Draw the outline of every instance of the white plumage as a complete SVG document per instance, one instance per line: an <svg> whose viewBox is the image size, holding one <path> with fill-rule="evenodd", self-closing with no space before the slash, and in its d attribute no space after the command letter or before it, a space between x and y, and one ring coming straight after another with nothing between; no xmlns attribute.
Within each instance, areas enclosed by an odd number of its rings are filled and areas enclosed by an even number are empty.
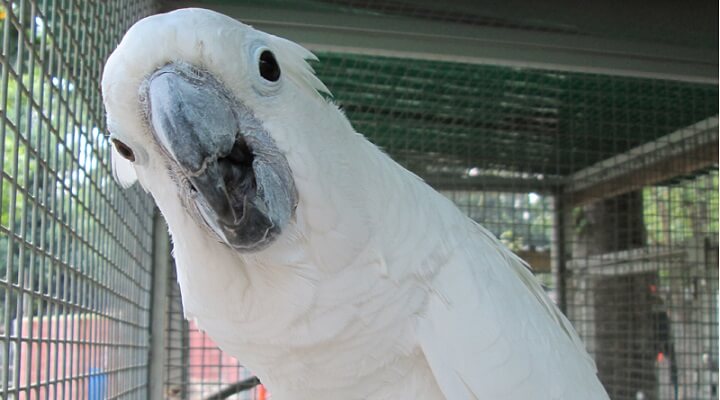
<svg viewBox="0 0 720 400"><path fill-rule="evenodd" d="M327 91L304 60L314 56L296 44L255 30L230 18L206 10L188 9L146 18L132 27L107 63L101 84L112 136L132 149L136 160L132 163L113 154L115 174L123 186L137 180L151 193L170 226L185 312L225 350L253 370L277 399L588 399L608 399L596 376L595 367L571 325L546 296L524 263L447 200L355 132L338 108L317 93ZM181 60L213 75L233 96L248 107L270 135L289 164L299 198L290 222L270 246L257 252L240 252L223 243L188 214L179 185L173 174L174 162L154 139L140 93L144 81L160 67ZM282 72L279 84L270 87L258 74L253 51L260 44L274 53Z"/></svg>

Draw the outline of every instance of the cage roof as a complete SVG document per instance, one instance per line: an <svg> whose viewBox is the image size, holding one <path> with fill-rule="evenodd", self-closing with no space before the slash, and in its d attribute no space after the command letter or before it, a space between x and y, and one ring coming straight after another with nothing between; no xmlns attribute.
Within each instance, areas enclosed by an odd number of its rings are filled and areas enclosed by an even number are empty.
<svg viewBox="0 0 720 400"><path fill-rule="evenodd" d="M242 6L256 6L268 9L266 19L276 18L271 11L301 11L320 12L338 15L363 15L377 18L390 17L412 18L420 23L433 21L470 26L495 27L540 32L549 32L623 40L633 40L718 50L718 35L717 2L705 0L690 5L680 2L653 2L651 7L643 0L618 0L598 2L574 2L562 0L549 0L538 2L523 0L488 1L466 0L448 0L441 2L433 0L244 0ZM194 5L212 8L239 5L235 0L163 0L164 8L172 8Z"/></svg>
<svg viewBox="0 0 720 400"><path fill-rule="evenodd" d="M323 53L315 67L319 76L332 91L337 101L357 129L400 161L419 173L438 173L461 174L472 168L484 171L503 171L550 176L566 175L716 114L718 109L718 88L712 85L482 65Z"/></svg>

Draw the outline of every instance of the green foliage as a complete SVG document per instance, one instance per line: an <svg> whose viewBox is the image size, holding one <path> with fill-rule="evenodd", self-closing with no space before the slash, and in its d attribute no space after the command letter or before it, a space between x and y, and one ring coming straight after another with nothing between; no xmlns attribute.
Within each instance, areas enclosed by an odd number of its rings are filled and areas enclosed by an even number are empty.
<svg viewBox="0 0 720 400"><path fill-rule="evenodd" d="M714 170L707 174L661 186L647 188L643 190L644 211L644 219L647 231L649 244L664 245L670 245L684 242L689 239L710 236L718 236L718 171Z"/></svg>
<svg viewBox="0 0 720 400"><path fill-rule="evenodd" d="M442 193L455 202L462 211L471 218L483 225L493 233L513 251L526 250L532 248L541 249L549 247L551 241L553 217L552 197L540 195L533 193L482 192L480 191L446 191Z"/></svg>
<svg viewBox="0 0 720 400"><path fill-rule="evenodd" d="M718 235L719 206L718 199L718 170L713 170L706 174L660 186L648 187L643 190L644 218L649 245L669 245L682 243L690 239ZM486 227L511 249L517 251L533 248L542 249L549 247L552 235L553 219L552 198L531 193L514 193L467 191L445 191L444 194L455 202L466 214ZM573 210L573 225L577 234L581 234L587 224L579 207Z"/></svg>
<svg viewBox="0 0 720 400"><path fill-rule="evenodd" d="M21 9L16 3L11 3L13 10L7 10L4 6L0 5L0 33L4 34L6 28L8 37L7 48L3 48L3 53L7 58L15 70L19 70L20 63L17 61L20 60L27 69L27 58L19 57L18 51L21 43L26 46L25 42L29 42L38 48L38 46L44 27L43 21L39 18L33 20L28 6ZM26 29L19 31L11 19L17 19Z"/></svg>
<svg viewBox="0 0 720 400"><path fill-rule="evenodd" d="M0 279L60 298L73 295L66 285L70 272L51 268L52 263L62 263L87 273L93 265L100 272L99 254L80 243L100 228L90 209L90 201L99 197L99 181L91 185L90 177L98 166L97 153L106 150L107 144L90 115L85 101L73 82L62 77L68 73L57 63L47 63L51 35L46 35L47 46L34 49L43 53L32 56L27 48L17 54L19 34L6 18L0 21L0 30L9 29L12 46L2 50L4 54L14 54L2 68L8 68L8 86L0 85L1 115L5 120L0 126L0 151L3 175L0 188L0 226L13 234L0 234ZM31 23L25 20L24 25L28 27L22 34L33 39L38 45L45 25L38 17ZM10 305L18 301L13 291Z"/></svg>

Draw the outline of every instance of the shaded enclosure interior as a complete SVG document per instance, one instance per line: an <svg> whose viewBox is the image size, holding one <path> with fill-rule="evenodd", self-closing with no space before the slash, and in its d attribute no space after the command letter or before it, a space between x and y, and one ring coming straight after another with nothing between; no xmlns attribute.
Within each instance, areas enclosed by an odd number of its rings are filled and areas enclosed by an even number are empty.
<svg viewBox="0 0 720 400"><path fill-rule="evenodd" d="M613 400L718 398L718 88L715 82L569 70L508 63L397 56L318 46L313 67L332 92L334 100L360 132L453 201L528 262L577 329L597 363L599 375ZM181 300L163 226L151 198L138 187L123 191L111 178L108 134L98 85L104 61L132 23L154 12L192 4L184 1L95 1L0 1L0 156L3 162L0 183L0 399L146 399L160 386L165 399L202 399L251 374L183 316ZM634 30L620 17L609 29L585 19L503 15L499 5L482 14L469 6L452 11L429 2L318 0L249 2L245 11L267 10L267 21L302 12L360 20L407 22L421 27L452 26L459 30L483 27L519 32L630 41L656 41L717 51L716 28L706 30L703 23L683 34L657 23L657 30ZM232 11L231 2L205 1L200 5ZM231 397L239 399L265 398L257 389Z"/></svg>

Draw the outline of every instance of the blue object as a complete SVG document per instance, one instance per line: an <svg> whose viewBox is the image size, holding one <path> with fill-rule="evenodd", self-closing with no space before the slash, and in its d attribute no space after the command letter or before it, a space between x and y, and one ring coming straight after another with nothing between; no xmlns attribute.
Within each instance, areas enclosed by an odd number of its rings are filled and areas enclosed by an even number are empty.
<svg viewBox="0 0 720 400"><path fill-rule="evenodd" d="M102 369L98 368L90 368L89 373L90 373L88 385L88 400L107 400L107 374L103 373Z"/></svg>

